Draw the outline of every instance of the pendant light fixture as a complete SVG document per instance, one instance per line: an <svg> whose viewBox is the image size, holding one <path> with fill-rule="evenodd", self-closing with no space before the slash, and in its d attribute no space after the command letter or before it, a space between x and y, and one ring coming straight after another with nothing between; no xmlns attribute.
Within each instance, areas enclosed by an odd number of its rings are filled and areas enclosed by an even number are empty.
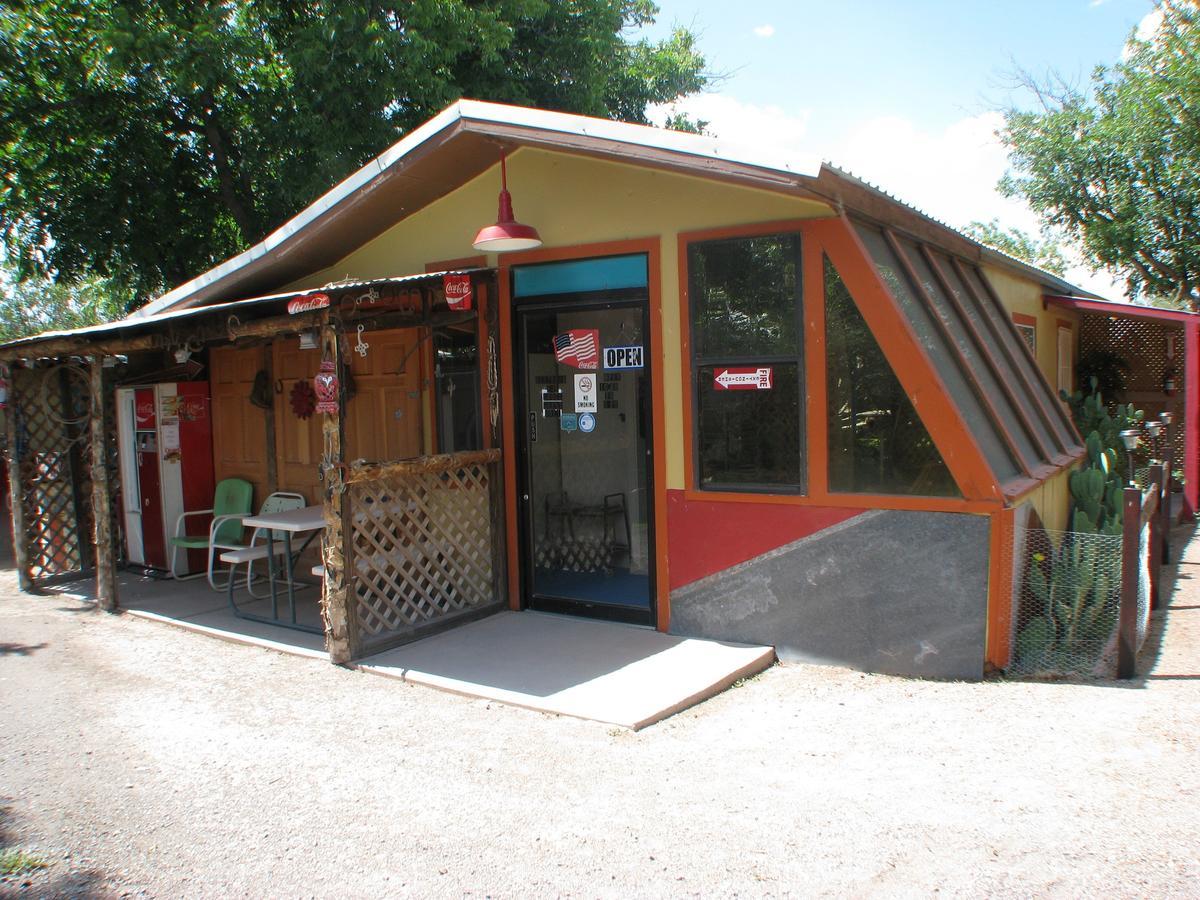
<svg viewBox="0 0 1200 900"><path fill-rule="evenodd" d="M537 248L542 245L542 240L534 227L517 222L513 212L511 196L507 190L505 157L502 153L501 160L502 187L499 197L499 206L496 224L486 226L479 231L474 240L473 247L477 250L485 252L504 252Z"/></svg>

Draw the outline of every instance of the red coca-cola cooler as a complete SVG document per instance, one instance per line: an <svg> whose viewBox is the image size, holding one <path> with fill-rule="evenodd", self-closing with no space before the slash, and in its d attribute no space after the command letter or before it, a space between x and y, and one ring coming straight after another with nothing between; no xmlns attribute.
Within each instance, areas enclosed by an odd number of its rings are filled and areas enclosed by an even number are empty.
<svg viewBox="0 0 1200 900"><path fill-rule="evenodd" d="M180 514L211 508L214 491L210 387L206 381L167 383L117 389L117 417L123 517L127 560L153 569L169 570L171 566L171 538L175 533ZM207 564L207 553L194 550L178 554L177 575L202 572ZM186 533L198 534L208 528L208 517L197 516L186 519Z"/></svg>

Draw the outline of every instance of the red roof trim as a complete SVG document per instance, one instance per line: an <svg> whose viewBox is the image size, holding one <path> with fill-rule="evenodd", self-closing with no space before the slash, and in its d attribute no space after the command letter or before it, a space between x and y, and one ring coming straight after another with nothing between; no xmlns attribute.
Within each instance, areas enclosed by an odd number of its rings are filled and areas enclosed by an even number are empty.
<svg viewBox="0 0 1200 900"><path fill-rule="evenodd" d="M1078 311L1097 313L1113 316L1121 316L1182 323L1194 323L1200 320L1200 315L1183 311L1109 301L1097 301L1074 297L1047 295L1043 298L1046 304Z"/></svg>

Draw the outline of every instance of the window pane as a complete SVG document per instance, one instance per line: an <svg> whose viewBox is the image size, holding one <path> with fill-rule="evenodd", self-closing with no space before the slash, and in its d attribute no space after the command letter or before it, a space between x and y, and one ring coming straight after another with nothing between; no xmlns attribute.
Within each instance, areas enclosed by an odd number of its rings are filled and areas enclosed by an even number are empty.
<svg viewBox="0 0 1200 900"><path fill-rule="evenodd" d="M772 235L768 236L697 243L689 247L689 300L694 328L695 358L797 356L800 350L797 329L799 299L800 245L798 235Z"/></svg>
<svg viewBox="0 0 1200 900"><path fill-rule="evenodd" d="M896 300L941 379L959 413L979 445L997 481L1003 483L1017 476L1018 468L996 427L990 420L977 395L975 388L964 374L963 365L955 349L944 341L931 314L917 297L902 268L882 234L872 228L858 224L856 228L880 275Z"/></svg>
<svg viewBox="0 0 1200 900"><path fill-rule="evenodd" d="M701 366L697 375L699 452L699 482L701 487L720 485L802 486L800 436L802 408L800 399L798 364L771 364L771 389L725 390L715 386L714 377L732 367L720 366Z"/></svg>
<svg viewBox="0 0 1200 900"><path fill-rule="evenodd" d="M438 452L445 453L460 452L480 449L482 445L480 414L480 387L477 345L473 323L465 327L438 328L434 330L435 377L437 405Z"/></svg>
<svg viewBox="0 0 1200 900"><path fill-rule="evenodd" d="M830 262L825 259L826 335L830 490L838 492L955 496L959 493L950 472L861 315L842 280Z"/></svg>

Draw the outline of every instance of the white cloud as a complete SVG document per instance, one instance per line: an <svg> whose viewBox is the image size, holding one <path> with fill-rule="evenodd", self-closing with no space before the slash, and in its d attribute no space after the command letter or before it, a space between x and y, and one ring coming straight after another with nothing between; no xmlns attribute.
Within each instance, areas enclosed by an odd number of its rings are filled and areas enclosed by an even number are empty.
<svg viewBox="0 0 1200 900"><path fill-rule="evenodd" d="M756 27L753 29L753 33L760 38L769 38L775 35L776 30L774 25L769 24L765 24Z"/></svg>
<svg viewBox="0 0 1200 900"><path fill-rule="evenodd" d="M708 130L718 138L756 146L764 155L795 159L815 154L954 228L971 222L998 219L1004 227L1016 227L1036 235L1040 225L1037 217L1024 201L1003 197L995 187L1008 166L1006 152L996 133L1004 121L1000 112L990 112L964 118L941 130L923 130L903 117L888 116L862 120L829 145L815 146L810 133L811 113L805 109L793 114L774 106L759 106L742 102L731 96L711 92L687 98L672 108L709 123ZM1106 274L1093 275L1075 258L1066 279L1104 297L1119 298L1124 291ZM661 122L666 112L660 109L654 119Z"/></svg>

